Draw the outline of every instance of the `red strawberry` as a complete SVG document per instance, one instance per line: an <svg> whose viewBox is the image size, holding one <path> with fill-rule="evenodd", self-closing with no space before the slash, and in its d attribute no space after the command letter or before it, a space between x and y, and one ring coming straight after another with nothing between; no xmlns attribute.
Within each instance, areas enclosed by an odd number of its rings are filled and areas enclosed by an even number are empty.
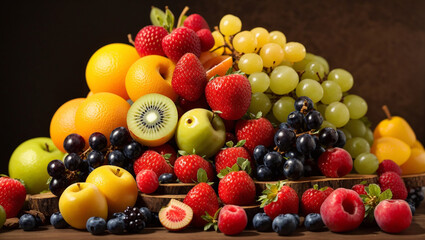
<svg viewBox="0 0 425 240"><path fill-rule="evenodd" d="M136 179L137 185L139 190L143 193L149 194L155 192L159 185L159 182L157 174L154 171L150 170L142 170L137 174Z"/></svg>
<svg viewBox="0 0 425 240"><path fill-rule="evenodd" d="M326 197L330 195L334 190L334 189L330 187L326 187L325 189L324 187L323 193L324 193Z"/></svg>
<svg viewBox="0 0 425 240"><path fill-rule="evenodd" d="M139 31L135 38L135 47L137 51L141 57L149 55L158 55L165 56L162 46L162 39L169 34L166 29L160 26L155 26L151 25L143 28Z"/></svg>
<svg viewBox="0 0 425 240"><path fill-rule="evenodd" d="M173 167L177 158L177 154L174 148L169 144L164 144L156 147L153 147L149 150L153 150L164 156L169 162ZM167 158L168 156L168 160Z"/></svg>
<svg viewBox="0 0 425 240"><path fill-rule="evenodd" d="M207 83L205 70L203 66L199 60L193 53L187 53L183 55L177 63L173 73L172 80L172 87L175 92L180 96L185 99L191 101L195 101L199 99L204 92L205 87Z"/></svg>
<svg viewBox="0 0 425 240"><path fill-rule="evenodd" d="M390 189L392 193L392 199L399 199L404 200L406 199L408 194L407 191L405 184L403 180L397 173L390 171L391 172L386 172L382 174L379 178L379 184L383 193L386 189Z"/></svg>
<svg viewBox="0 0 425 240"><path fill-rule="evenodd" d="M200 40L201 46L201 50L202 52L210 50L214 45L215 43L215 41L210 30L208 29L202 29L196 32L196 33Z"/></svg>
<svg viewBox="0 0 425 240"><path fill-rule="evenodd" d="M6 218L11 218L16 217L18 213L24 205L26 197L26 190L23 184L17 180L7 177L0 177L0 204L4 209L6 213Z"/></svg>
<svg viewBox="0 0 425 240"><path fill-rule="evenodd" d="M184 183L191 183L196 182L198 169L202 168L207 172L208 180L211 181L214 179L214 171L212 165L206 160L200 156L194 154L192 155L184 155L179 157L176 161L174 166L174 170L175 174L180 181Z"/></svg>
<svg viewBox="0 0 425 240"><path fill-rule="evenodd" d="M183 98L180 98L179 101L179 105L185 112L195 108L198 108L209 109L209 107L204 94L196 101L189 101Z"/></svg>
<svg viewBox="0 0 425 240"><path fill-rule="evenodd" d="M394 161L386 159L387 160L384 160L380 163L378 168L376 172L377 172L378 176L382 175L383 173L391 171L396 173L401 176L402 171L401 169Z"/></svg>
<svg viewBox="0 0 425 240"><path fill-rule="evenodd" d="M299 206L299 199L297 194L294 189L288 186L285 186L284 183L279 181L276 185L268 185L267 189L263 191L263 195L258 200L262 202L261 207L263 207L266 214L272 219L273 219L280 214L288 214L286 213L298 214Z"/></svg>
<svg viewBox="0 0 425 240"><path fill-rule="evenodd" d="M351 189L358 193L359 195L364 194L362 195L367 195L367 192L365 190L365 184L359 183L361 184L358 184L354 185Z"/></svg>
<svg viewBox="0 0 425 240"><path fill-rule="evenodd" d="M211 217L215 214L219 208L219 204L217 196L213 188L207 183L202 181L208 181L207 176L205 171L199 170L198 176L198 180L200 183L193 187L187 194L183 202L192 208L193 212L193 216L192 225L196 227L203 227L207 222L201 217L206 215L206 211Z"/></svg>
<svg viewBox="0 0 425 240"><path fill-rule="evenodd" d="M171 167L163 156L157 152L152 150L148 150L144 152L142 156L137 159L134 163L134 171L136 175L141 171L144 170L151 170L155 172L157 176L159 176L164 173L173 173L173 171Z"/></svg>
<svg viewBox="0 0 425 240"><path fill-rule="evenodd" d="M194 54L197 57L199 57L201 52L201 44L199 38L194 31L188 28L184 27L180 27L175 29L169 34L162 39L162 47L166 56L174 62L178 62L179 59L185 54L189 52Z"/></svg>
<svg viewBox="0 0 425 240"><path fill-rule="evenodd" d="M218 115L221 117L228 120L236 120L241 118L247 111L250 104L251 98L251 88L250 84L248 80L244 75L238 74L232 74L214 78L210 81L209 81L205 89L205 93L207 101L212 110L222 112Z"/></svg>
<svg viewBox="0 0 425 240"><path fill-rule="evenodd" d="M246 159L250 162L251 168L251 169L254 167L253 162L250 155L246 149L242 147L244 146L245 141L243 140L239 142L235 145L235 147L233 142L226 142L226 144L227 148L221 150L216 154L215 159L216 173L220 173L221 170L226 168L227 167L231 167L235 164L237 163L238 158L241 158Z"/></svg>
<svg viewBox="0 0 425 240"><path fill-rule="evenodd" d="M255 147L259 145L264 145L266 148L271 146L273 143L274 129L270 121L265 118L261 118L256 119L244 120L239 120L236 125L235 130L238 141L242 140L246 140L244 147L248 150L251 155Z"/></svg>
<svg viewBox="0 0 425 240"><path fill-rule="evenodd" d="M332 188L327 187L319 189L317 184L316 184L311 188L306 190L303 194L301 200L301 207L305 216L309 214L310 213L320 213L320 208L322 204L327 197L330 193L331 192L325 192L325 190L330 189Z"/></svg>
<svg viewBox="0 0 425 240"><path fill-rule="evenodd" d="M191 14L184 20L183 25L186 27L191 29L196 32L202 29L209 29L209 27L207 23L203 17L201 15L197 14Z"/></svg>
<svg viewBox="0 0 425 240"><path fill-rule="evenodd" d="M219 196L221 200L224 204L231 204L240 206L253 204L255 202L256 190L255 185L253 179L249 176L250 170L250 165L248 159L243 162L243 158L231 168L227 168L221 171L218 176L222 179L219 181L218 192ZM245 168L248 172L244 171Z"/></svg>

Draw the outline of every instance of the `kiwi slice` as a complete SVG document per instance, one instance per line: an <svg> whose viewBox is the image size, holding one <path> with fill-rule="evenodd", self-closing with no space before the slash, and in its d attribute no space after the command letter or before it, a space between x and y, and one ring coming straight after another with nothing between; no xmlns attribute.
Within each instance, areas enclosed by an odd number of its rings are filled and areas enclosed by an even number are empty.
<svg viewBox="0 0 425 240"><path fill-rule="evenodd" d="M144 145L153 147L162 145L172 138L175 132L178 120L178 115L176 106L171 99L163 95L155 93L148 94L141 97L132 104L127 114L127 123L130 133L135 140Z"/></svg>

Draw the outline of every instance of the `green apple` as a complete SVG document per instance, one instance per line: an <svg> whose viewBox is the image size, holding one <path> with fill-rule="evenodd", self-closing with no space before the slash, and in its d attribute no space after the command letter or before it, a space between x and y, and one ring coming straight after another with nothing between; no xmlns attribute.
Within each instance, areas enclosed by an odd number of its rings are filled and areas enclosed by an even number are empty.
<svg viewBox="0 0 425 240"><path fill-rule="evenodd" d="M222 120L218 115L214 115L211 111L205 109L197 108L198 109L193 109L183 114L179 120L175 136L176 141L178 148L192 154L194 148L196 153L196 154L201 156L205 155L207 158L212 156L218 152L224 145L226 136L225 131L225 126Z"/></svg>
<svg viewBox="0 0 425 240"><path fill-rule="evenodd" d="M0 205L0 230L4 224L6 220L6 213L3 207Z"/></svg>
<svg viewBox="0 0 425 240"><path fill-rule="evenodd" d="M9 174L11 178L15 178L23 180L28 194L36 194L48 189L47 181L49 177L47 170L47 166L50 161L57 159L61 160L64 154L55 146L50 138L44 137L39 137L37 138L29 139L18 146L14 151L9 162Z"/></svg>

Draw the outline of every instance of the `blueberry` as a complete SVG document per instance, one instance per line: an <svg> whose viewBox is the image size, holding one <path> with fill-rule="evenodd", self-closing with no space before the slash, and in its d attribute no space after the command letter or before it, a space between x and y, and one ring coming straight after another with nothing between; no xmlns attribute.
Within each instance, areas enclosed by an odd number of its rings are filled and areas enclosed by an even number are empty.
<svg viewBox="0 0 425 240"><path fill-rule="evenodd" d="M164 173L160 175L159 178L158 177L160 183L172 183L176 181L177 179L175 175L171 173Z"/></svg>
<svg viewBox="0 0 425 240"><path fill-rule="evenodd" d="M152 212L152 221L150 225L153 227L160 227L163 225L160 222L159 217L157 212Z"/></svg>
<svg viewBox="0 0 425 240"><path fill-rule="evenodd" d="M262 232L268 232L272 231L272 221L270 217L265 213L257 213L253 218L253 226L257 231Z"/></svg>
<svg viewBox="0 0 425 240"><path fill-rule="evenodd" d="M123 219L121 218L111 218L107 223L107 229L110 233L115 234L120 234L124 233L125 229L125 224Z"/></svg>
<svg viewBox="0 0 425 240"><path fill-rule="evenodd" d="M299 226L300 222L300 218L298 214L293 214L291 212L291 215L293 215L295 218L297 222L297 226Z"/></svg>
<svg viewBox="0 0 425 240"><path fill-rule="evenodd" d="M312 231L317 231L321 230L325 226L322 219L320 214L318 213L310 213L305 217L304 224L307 230Z"/></svg>
<svg viewBox="0 0 425 240"><path fill-rule="evenodd" d="M259 165L263 165L263 160L264 156L270 151L263 145L259 145L255 147L253 151L253 156L258 166Z"/></svg>
<svg viewBox="0 0 425 240"><path fill-rule="evenodd" d="M273 220L272 225L273 230L279 234L281 236L286 236L290 235L296 230L297 226L297 220L294 215L290 214L280 214Z"/></svg>
<svg viewBox="0 0 425 240"><path fill-rule="evenodd" d="M105 219L98 217L92 217L88 219L86 223L86 229L91 233L94 235L99 235L104 233L106 229L106 223Z"/></svg>
<svg viewBox="0 0 425 240"><path fill-rule="evenodd" d="M277 152L273 151L268 153L264 156L264 165L270 169L276 169L281 168L281 167L283 164L283 158L281 154Z"/></svg>
<svg viewBox="0 0 425 240"><path fill-rule="evenodd" d="M259 165L257 168L257 172L256 176L257 180L262 181L267 181L272 180L273 176L273 172L267 167L263 165Z"/></svg>
<svg viewBox="0 0 425 240"><path fill-rule="evenodd" d="M69 226L67 222L64 219L61 213L59 212L55 212L57 213L53 213L50 218L50 222L53 227L57 229L61 229L66 228Z"/></svg>
<svg viewBox="0 0 425 240"><path fill-rule="evenodd" d="M123 147L123 153L128 159L135 160L141 156L142 152L142 147L140 143L133 141L132 142L128 144Z"/></svg>
<svg viewBox="0 0 425 240"><path fill-rule="evenodd" d="M304 166L300 160L293 158L289 158L285 163L283 167L283 172L287 179L290 180L296 180L300 178L304 175Z"/></svg>
<svg viewBox="0 0 425 240"><path fill-rule="evenodd" d="M144 218L145 219L147 224L150 224L152 221L152 214L150 210L146 207L141 207L140 210L141 213L143 214Z"/></svg>
<svg viewBox="0 0 425 240"><path fill-rule="evenodd" d="M415 203L414 201L408 199L407 202L410 208L412 215L412 216L414 215L416 210Z"/></svg>
<svg viewBox="0 0 425 240"><path fill-rule="evenodd" d="M37 221L36 221L35 217L29 214L24 214L20 217L19 222L19 227L25 231L29 231L35 229L37 225Z"/></svg>
<svg viewBox="0 0 425 240"><path fill-rule="evenodd" d="M112 218L122 218L123 219L125 215L123 212L116 212L118 213L113 213Z"/></svg>

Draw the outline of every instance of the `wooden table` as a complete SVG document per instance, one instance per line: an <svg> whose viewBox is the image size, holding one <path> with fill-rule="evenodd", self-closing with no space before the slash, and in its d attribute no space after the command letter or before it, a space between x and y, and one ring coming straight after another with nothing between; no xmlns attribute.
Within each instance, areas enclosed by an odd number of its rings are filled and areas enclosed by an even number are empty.
<svg viewBox="0 0 425 240"><path fill-rule="evenodd" d="M100 236L96 236L92 235L86 231L81 231L73 229L55 229L51 226L46 226L34 231L26 232L20 229L8 231L0 230L0 240L13 239L13 240L24 239L38 239L42 240L53 239L67 240L86 239L139 239L143 238L154 239L163 239L161 240L174 239L231 239L236 237L227 236L219 232L210 231L204 232L200 230L191 228L180 232L169 232L162 228L148 228L144 230L139 234L125 235L119 235L107 234ZM342 239L346 240L353 239L360 239L364 240L371 239L425 239L425 203L423 203L417 210L412 222L411 226L400 234L388 234L381 231L376 227L371 228L361 227L353 231L345 233L333 233L327 230L322 232L310 232L301 227L290 237L294 239ZM246 230L235 238L250 239L283 239L273 232L262 233L252 230Z"/></svg>

